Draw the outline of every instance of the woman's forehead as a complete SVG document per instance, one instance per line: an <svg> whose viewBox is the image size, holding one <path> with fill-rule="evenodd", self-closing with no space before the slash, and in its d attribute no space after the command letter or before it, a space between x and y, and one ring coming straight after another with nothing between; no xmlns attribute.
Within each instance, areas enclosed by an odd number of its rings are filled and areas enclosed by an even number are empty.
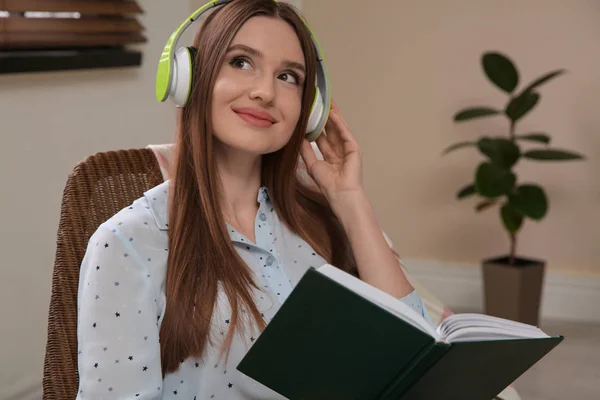
<svg viewBox="0 0 600 400"><path fill-rule="evenodd" d="M258 51L265 57L283 59L303 63L304 61L303 51L297 35L293 28L285 21L279 18L261 16L249 18L239 30L231 42L231 46L241 44L252 48Z"/></svg>

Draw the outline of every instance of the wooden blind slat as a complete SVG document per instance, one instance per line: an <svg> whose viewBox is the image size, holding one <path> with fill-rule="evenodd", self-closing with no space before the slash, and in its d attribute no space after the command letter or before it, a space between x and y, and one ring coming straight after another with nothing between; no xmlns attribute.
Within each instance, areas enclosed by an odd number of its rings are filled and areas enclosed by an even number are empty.
<svg viewBox="0 0 600 400"><path fill-rule="evenodd" d="M83 35L64 34L58 33L16 33L12 34L4 33L0 33L0 50L15 49L63 48L107 47L112 46L123 46L128 44L145 43L146 39L141 33L113 33L115 34L107 33Z"/></svg>
<svg viewBox="0 0 600 400"><path fill-rule="evenodd" d="M114 15L123 14L138 14L143 13L142 8L138 5L136 1L120 0L55 0L51 1L47 0L0 0L0 11L17 12L21 13L29 11L46 12L78 12L82 14Z"/></svg>
<svg viewBox="0 0 600 400"><path fill-rule="evenodd" d="M143 27L136 19L130 18L96 18L74 19L51 19L29 18L17 17L15 18L4 18L0 19L0 33L25 33L29 32L42 33L96 33L139 32L143 31Z"/></svg>
<svg viewBox="0 0 600 400"><path fill-rule="evenodd" d="M144 12L135 0L0 0L0 11L4 11L9 13L7 18L0 18L0 50L71 48L76 49L102 47L121 47L131 44L143 43L148 40L142 35L143 27L132 14L140 14ZM46 14L44 13L67 13L65 14ZM25 14L29 12L42 14ZM72 16L68 13L79 13Z"/></svg>

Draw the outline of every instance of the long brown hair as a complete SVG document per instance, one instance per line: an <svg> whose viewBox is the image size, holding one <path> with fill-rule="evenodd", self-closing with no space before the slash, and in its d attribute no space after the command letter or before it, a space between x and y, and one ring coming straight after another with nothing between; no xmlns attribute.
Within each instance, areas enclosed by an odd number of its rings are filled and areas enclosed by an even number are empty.
<svg viewBox="0 0 600 400"><path fill-rule="evenodd" d="M301 115L292 138L282 149L262 156L261 184L267 187L276 212L281 221L302 238L329 263L356 275L355 262L345 234L323 195L308 188L299 181L296 172L298 157L315 91L316 55L308 30L294 8L288 4L271 0L235 0L213 12L206 18L196 36L194 46L197 50L194 74L196 78L189 104L179 112L175 159L170 190L169 209L169 250L166 280L166 308L160 331L161 354L163 375L177 370L181 361L191 356L202 358L207 343L213 343L210 333L210 326L219 288L223 290L228 299L232 313L229 329L222 347L229 349L235 330L244 331L246 322L253 321L261 331L266 324L254 302L253 289L259 289L252 278L252 273L231 243L219 201L220 185L213 150L211 103L213 87L230 43L237 32L249 18L260 15L283 19L295 29L304 53L306 69ZM248 311L247 321L242 320L242 308Z"/></svg>

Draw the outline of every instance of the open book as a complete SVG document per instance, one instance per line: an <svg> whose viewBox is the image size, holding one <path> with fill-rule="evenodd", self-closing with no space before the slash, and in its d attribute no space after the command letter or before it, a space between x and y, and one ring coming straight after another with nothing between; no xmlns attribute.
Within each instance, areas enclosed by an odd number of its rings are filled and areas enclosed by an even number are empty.
<svg viewBox="0 0 600 400"><path fill-rule="evenodd" d="M450 342L494 340L528 338L548 338L549 336L537 327L522 323L482 314L454 314L447 317L436 329L411 307L382 291L343 271L329 264L325 264L317 269L318 272L328 277L359 295L387 310L393 314L423 331L438 341Z"/></svg>
<svg viewBox="0 0 600 400"><path fill-rule="evenodd" d="M446 399L477 400L492 399L563 340L563 336L550 336L534 326L480 314L456 314L448 317L437 329L413 309L399 300L329 264L308 270L236 368L243 373L289 399L368 400L442 400Z"/></svg>

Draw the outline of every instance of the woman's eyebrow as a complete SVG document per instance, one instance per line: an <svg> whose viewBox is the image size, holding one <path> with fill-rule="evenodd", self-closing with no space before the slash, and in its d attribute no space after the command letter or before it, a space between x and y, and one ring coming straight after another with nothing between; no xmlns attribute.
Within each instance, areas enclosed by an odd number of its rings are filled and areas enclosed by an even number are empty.
<svg viewBox="0 0 600 400"><path fill-rule="evenodd" d="M304 74L305 74L305 66L297 62L285 60L285 61L282 62L282 65L287 68L294 69L296 69L300 71Z"/></svg>
<svg viewBox="0 0 600 400"><path fill-rule="evenodd" d="M227 53L236 50L241 50L246 52L256 57L263 57L263 54L258 50L246 45L242 44L236 44L228 47ZM303 64L293 61L288 60L284 60L282 63L283 66L287 68L297 69L303 73L305 73L305 68Z"/></svg>
<svg viewBox="0 0 600 400"><path fill-rule="evenodd" d="M262 57L263 55L260 51L249 46L241 44L236 44L231 46L230 46L227 51L228 53L234 50L242 50L254 56L258 57Z"/></svg>

